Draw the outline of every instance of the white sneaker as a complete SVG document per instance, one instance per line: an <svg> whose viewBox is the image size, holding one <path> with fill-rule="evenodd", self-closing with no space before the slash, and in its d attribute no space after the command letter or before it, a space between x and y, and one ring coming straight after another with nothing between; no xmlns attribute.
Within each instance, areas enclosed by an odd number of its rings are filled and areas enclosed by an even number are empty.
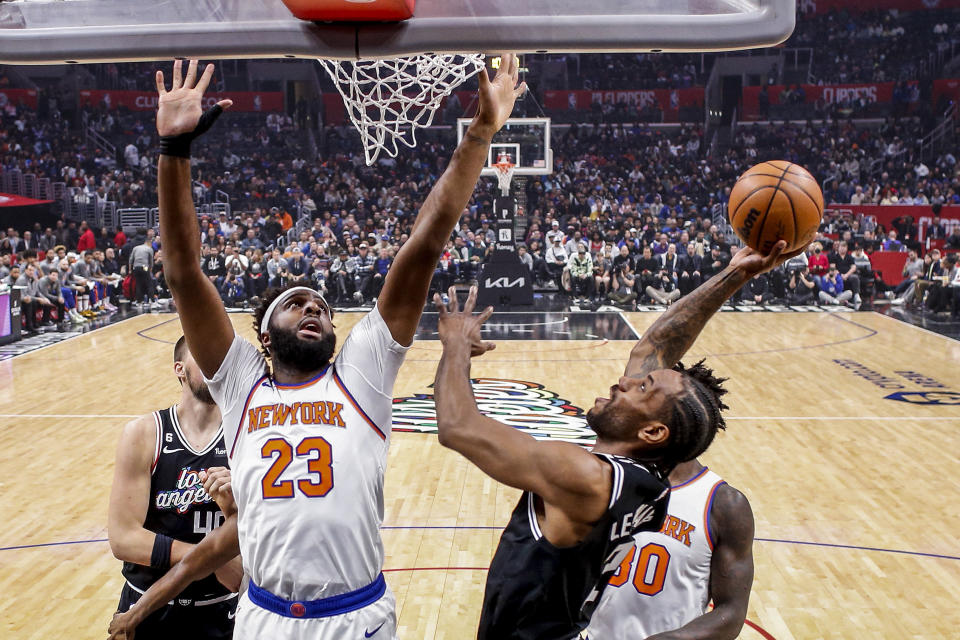
<svg viewBox="0 0 960 640"><path fill-rule="evenodd" d="M892 291L888 291L883 295L889 300L893 300L895 296L895 295Z"/></svg>
<svg viewBox="0 0 960 640"><path fill-rule="evenodd" d="M904 304L905 300L902 298L896 298L891 301L892 306L893 305L900 305Z"/></svg>
<svg viewBox="0 0 960 640"><path fill-rule="evenodd" d="M151 311L158 310L160 309L160 305L158 301L154 301L150 303L149 308Z"/></svg>
<svg viewBox="0 0 960 640"><path fill-rule="evenodd" d="M362 292L358 291L353 294L354 300L355 300L359 303L363 304L363 296Z"/></svg>
<svg viewBox="0 0 960 640"><path fill-rule="evenodd" d="M69 314L71 321L78 324L82 324L87 322L87 319L85 318L76 311L76 309L72 309Z"/></svg>

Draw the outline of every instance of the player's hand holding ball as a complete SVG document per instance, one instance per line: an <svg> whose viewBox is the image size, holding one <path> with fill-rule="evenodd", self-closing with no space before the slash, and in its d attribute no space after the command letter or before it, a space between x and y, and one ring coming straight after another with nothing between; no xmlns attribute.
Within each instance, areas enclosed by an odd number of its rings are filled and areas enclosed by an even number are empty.
<svg viewBox="0 0 960 640"><path fill-rule="evenodd" d="M757 164L742 174L732 189L728 205L729 220L737 236L749 247L763 254L769 254L780 241L786 242L783 251L786 259L802 252L815 236L821 222L824 205L823 194L815 178L801 166L789 162L776 160Z"/></svg>
<svg viewBox="0 0 960 640"><path fill-rule="evenodd" d="M481 329L485 321L492 315L493 307L488 307L478 315L473 315L477 297L477 286L471 287L462 311L460 312L455 287L451 286L448 292L449 300L448 304L444 305L439 294L435 294L433 300L439 314L438 331L440 339L445 349L458 346L469 346L471 357L479 356L494 349L496 344L482 340Z"/></svg>

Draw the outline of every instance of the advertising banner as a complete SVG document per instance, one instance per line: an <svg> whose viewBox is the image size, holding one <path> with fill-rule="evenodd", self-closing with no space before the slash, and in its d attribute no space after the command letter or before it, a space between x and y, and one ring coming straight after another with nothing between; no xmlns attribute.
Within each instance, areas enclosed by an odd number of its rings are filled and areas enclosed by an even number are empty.
<svg viewBox="0 0 960 640"><path fill-rule="evenodd" d="M151 111L156 109L159 97L156 92L149 92L120 90L116 91L98 90L80 90L79 95L79 105L94 107L103 106L109 109L124 107L133 111ZM228 92L226 93L206 93L203 98L203 108L208 109L221 100L227 98L233 100L232 112L260 112L283 111L284 104L282 92Z"/></svg>
<svg viewBox="0 0 960 640"><path fill-rule="evenodd" d="M29 89L0 89L0 110L4 109L9 103L15 106L22 105L33 110L37 108L38 94L37 90Z"/></svg>

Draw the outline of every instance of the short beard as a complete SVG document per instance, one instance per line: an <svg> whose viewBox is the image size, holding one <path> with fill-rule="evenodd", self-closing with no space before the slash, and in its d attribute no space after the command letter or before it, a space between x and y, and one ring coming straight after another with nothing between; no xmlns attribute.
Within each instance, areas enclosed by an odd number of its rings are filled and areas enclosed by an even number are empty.
<svg viewBox="0 0 960 640"><path fill-rule="evenodd" d="M208 405L215 405L216 403L213 398L207 385L203 379L196 380L188 373L186 376L187 385L196 400Z"/></svg>
<svg viewBox="0 0 960 640"><path fill-rule="evenodd" d="M635 422L625 419L614 411L611 402L601 408L591 408L587 413L586 420L587 424L597 435L599 439L610 441L630 441L635 439L637 427Z"/></svg>
<svg viewBox="0 0 960 640"><path fill-rule="evenodd" d="M287 331L272 326L268 331L271 340L270 353L273 360L300 372L307 373L318 370L329 364L336 346L336 336L332 332L324 335L321 340L315 341L302 340L298 338L295 331Z"/></svg>

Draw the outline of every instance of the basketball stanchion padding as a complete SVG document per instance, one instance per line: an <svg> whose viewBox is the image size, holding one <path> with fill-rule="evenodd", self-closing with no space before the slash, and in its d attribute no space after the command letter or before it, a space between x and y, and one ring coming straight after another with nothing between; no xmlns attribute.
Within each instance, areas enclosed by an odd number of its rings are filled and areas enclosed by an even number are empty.
<svg viewBox="0 0 960 640"><path fill-rule="evenodd" d="M282 0L294 16L303 20L329 22L378 22L401 21L411 18L414 12L415 0L365 0L361 3L354 0Z"/></svg>

